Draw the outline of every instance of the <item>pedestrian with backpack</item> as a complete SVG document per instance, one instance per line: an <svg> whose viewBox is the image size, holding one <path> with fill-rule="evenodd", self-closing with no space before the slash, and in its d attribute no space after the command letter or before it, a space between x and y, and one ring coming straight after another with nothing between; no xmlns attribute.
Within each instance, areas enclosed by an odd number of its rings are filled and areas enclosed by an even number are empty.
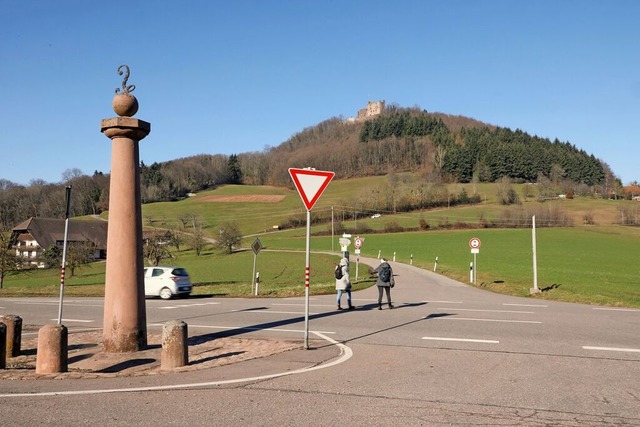
<svg viewBox="0 0 640 427"><path fill-rule="evenodd" d="M335 285L337 293L337 310L342 310L341 303L341 299L343 292L346 292L347 297L348 309L350 310L355 309L351 302L351 284L349 270L349 262L347 258L343 257L338 264L335 269Z"/></svg>
<svg viewBox="0 0 640 427"><path fill-rule="evenodd" d="M378 310L382 310L382 302L383 292L387 291L386 292L387 300L389 309L393 309L394 307L391 300L391 293L390 289L395 286L395 281L393 275L393 271L390 265L387 260L383 258L381 264L375 269L374 269L373 273L378 275L378 278L376 284L378 288Z"/></svg>

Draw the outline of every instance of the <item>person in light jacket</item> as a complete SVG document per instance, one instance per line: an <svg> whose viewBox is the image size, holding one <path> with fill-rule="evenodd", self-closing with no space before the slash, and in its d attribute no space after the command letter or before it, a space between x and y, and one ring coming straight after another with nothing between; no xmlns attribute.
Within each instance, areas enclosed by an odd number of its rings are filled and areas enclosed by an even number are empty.
<svg viewBox="0 0 640 427"><path fill-rule="evenodd" d="M382 310L382 303L383 291L386 291L387 300L389 308L392 309L394 308L391 301L391 294L390 289L395 286L395 281L393 275L393 271L387 260L383 258L381 264L372 272L378 275L378 278L376 284L378 288L378 310Z"/></svg>
<svg viewBox="0 0 640 427"><path fill-rule="evenodd" d="M340 268L342 276L340 279L337 278L338 274L336 276L335 286L337 293L337 309L342 311L341 303L341 299L343 292L346 292L347 297L348 309L350 310L355 309L351 302L351 285L349 269L349 261L343 257L340 261L339 265L336 267L336 271Z"/></svg>

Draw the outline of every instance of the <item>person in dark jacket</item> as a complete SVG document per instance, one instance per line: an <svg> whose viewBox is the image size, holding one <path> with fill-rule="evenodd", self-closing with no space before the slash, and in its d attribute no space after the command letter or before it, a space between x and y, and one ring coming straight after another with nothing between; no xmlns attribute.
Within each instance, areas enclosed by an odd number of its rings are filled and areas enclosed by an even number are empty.
<svg viewBox="0 0 640 427"><path fill-rule="evenodd" d="M393 275L393 271L390 265L387 260L383 258L381 264L375 269L374 269L373 273L378 275L376 284L378 288L378 310L382 310L382 302L383 292L386 291L387 300L389 308L393 309L394 307L391 300L391 294L390 289L395 285L395 281Z"/></svg>
<svg viewBox="0 0 640 427"><path fill-rule="evenodd" d="M339 280L336 275L336 280L335 285L337 293L337 309L342 311L341 302L342 293L346 291L347 297L348 307L351 311L354 307L351 302L351 287L349 267L349 263L347 259L343 257L340 262L336 269L336 270L341 269L341 277Z"/></svg>

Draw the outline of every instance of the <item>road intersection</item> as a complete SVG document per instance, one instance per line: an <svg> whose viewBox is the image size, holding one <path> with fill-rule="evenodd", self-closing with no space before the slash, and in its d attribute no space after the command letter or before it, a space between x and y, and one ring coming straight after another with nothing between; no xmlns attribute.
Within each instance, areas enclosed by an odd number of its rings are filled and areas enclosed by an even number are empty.
<svg viewBox="0 0 640 427"><path fill-rule="evenodd" d="M106 424L123 425L133 421L143 425L219 424L238 422L249 424L320 425L345 421L354 425L431 425L442 423L457 425L640 425L640 359L639 310L560 303L539 298L518 298L486 292L409 265L393 264L397 285L391 293L397 309L377 311L377 291L372 288L353 293L354 311L335 311L335 295L310 297L310 328L313 340L310 351L302 349L236 365L175 375L162 375L133 379L81 380L62 385L59 381L0 382L0 414L5 419L39 422L56 413L59 418L76 424L107 419ZM303 340L304 298L267 299L192 298L168 301L147 299L147 319L150 329L175 318L187 321L190 333L295 340ZM53 299L0 299L0 314L20 314L25 324L42 325L54 320L58 302ZM98 298L66 300L64 324L70 329L101 327L102 301ZM50 395L19 397L33 392L58 390L112 390L107 394ZM77 410L89 406L91 411Z"/></svg>

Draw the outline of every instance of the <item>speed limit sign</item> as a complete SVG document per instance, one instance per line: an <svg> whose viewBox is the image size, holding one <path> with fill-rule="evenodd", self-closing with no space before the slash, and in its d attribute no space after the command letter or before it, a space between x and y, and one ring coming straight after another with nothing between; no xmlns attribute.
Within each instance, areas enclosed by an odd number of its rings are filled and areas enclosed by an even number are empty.
<svg viewBox="0 0 640 427"><path fill-rule="evenodd" d="M481 240L475 237L469 240L469 247L472 249L479 249L480 245L481 247Z"/></svg>

